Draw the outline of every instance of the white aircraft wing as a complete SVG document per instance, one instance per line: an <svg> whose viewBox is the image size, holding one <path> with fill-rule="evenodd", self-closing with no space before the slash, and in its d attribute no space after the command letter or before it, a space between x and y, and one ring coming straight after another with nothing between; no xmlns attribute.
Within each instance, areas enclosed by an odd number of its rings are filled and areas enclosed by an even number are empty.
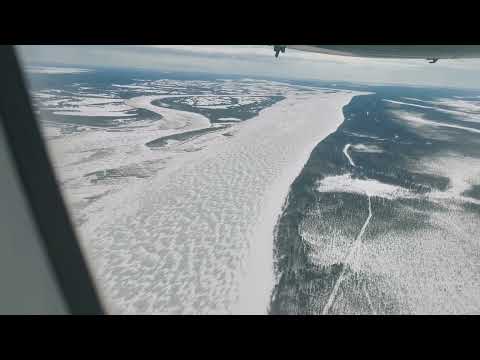
<svg viewBox="0 0 480 360"><path fill-rule="evenodd" d="M429 60L448 59L471 58L480 58L480 45L277 45L273 48L283 52L287 49L293 49L302 51L344 56L359 57L384 58L428 59Z"/></svg>

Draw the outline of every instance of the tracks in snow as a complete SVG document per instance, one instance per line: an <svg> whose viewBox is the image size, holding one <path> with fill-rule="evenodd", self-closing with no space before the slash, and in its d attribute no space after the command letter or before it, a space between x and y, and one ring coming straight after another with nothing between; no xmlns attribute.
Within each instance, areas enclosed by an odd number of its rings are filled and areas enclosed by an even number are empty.
<svg viewBox="0 0 480 360"><path fill-rule="evenodd" d="M323 315L328 314L333 304L337 294L340 286L345 279L346 275L347 264L351 262L355 255L362 242L361 240L364 233L372 217L371 199L370 195L366 192L367 197L368 201L368 215L360 231L355 239L343 261L343 266L340 275L336 281L333 289L322 312ZM351 158L348 153L348 149L350 148L351 144L346 144L343 150L344 155L346 156L349 162L352 166L356 166ZM376 314L375 313L370 297L366 288L363 285L363 289L372 313Z"/></svg>
<svg viewBox="0 0 480 360"><path fill-rule="evenodd" d="M348 149L350 148L351 144L346 144L343 150L344 155L346 156L350 164L355 167L356 166L352 159L348 153Z"/></svg>
<svg viewBox="0 0 480 360"><path fill-rule="evenodd" d="M351 262L361 244L361 239L370 221L372 216L371 203L371 199L369 194L367 194L368 200L368 206L369 214L360 231L352 245L343 262L343 266L340 275L337 280L325 306L322 312L323 315L328 314L329 311L336 297L338 290L346 275L347 264Z"/></svg>

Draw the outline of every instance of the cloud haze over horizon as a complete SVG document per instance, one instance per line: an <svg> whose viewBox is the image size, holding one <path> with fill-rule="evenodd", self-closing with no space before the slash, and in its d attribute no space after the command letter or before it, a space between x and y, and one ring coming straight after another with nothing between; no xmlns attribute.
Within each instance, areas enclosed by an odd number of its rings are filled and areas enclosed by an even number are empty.
<svg viewBox="0 0 480 360"><path fill-rule="evenodd" d="M275 77L292 79L358 82L363 83L480 88L480 59L471 59L441 60L435 64L430 64L425 60L355 58L303 52L287 48L286 53L275 59L272 46L248 45L115 45L27 45L17 47L24 64L46 63L95 67L114 67L157 70L162 71L206 72L215 74Z"/></svg>

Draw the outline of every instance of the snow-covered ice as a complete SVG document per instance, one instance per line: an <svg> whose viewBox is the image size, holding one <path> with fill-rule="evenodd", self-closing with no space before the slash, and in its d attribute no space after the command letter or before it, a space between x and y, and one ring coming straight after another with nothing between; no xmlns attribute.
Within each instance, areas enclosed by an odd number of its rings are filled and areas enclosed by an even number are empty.
<svg viewBox="0 0 480 360"><path fill-rule="evenodd" d="M179 97L179 95L171 96L173 95L165 95L161 96L139 96L125 101L126 104L135 108L139 108L151 111L159 114L165 117L165 119L170 127L178 128L182 128L188 127L188 130L195 130L204 128L210 126L210 120L206 117L200 114L190 112L171 109L164 107L160 107L152 104L153 101L171 97Z"/></svg>
<svg viewBox="0 0 480 360"><path fill-rule="evenodd" d="M273 284L273 230L292 182L299 173L315 145L338 127L343 120L342 109L356 93L290 92L284 100L260 112L258 116L246 122L234 124L235 132L231 137L213 135L203 150L181 155L181 160L172 160L168 168L151 178L136 182L100 198L88 207L89 216L79 228L84 247L90 259L109 310L118 313L266 313ZM140 139L153 136L152 132L142 128L138 131L87 136L75 145L86 150L95 148L94 144L115 142L131 147L132 154L116 157L115 164L139 162L144 154L138 144ZM129 106L157 111L168 121L187 124L190 128L206 126L208 121L194 114L163 108L152 108L152 97L138 97L126 102ZM106 136L102 140L94 136ZM76 146L70 142L66 146Z"/></svg>

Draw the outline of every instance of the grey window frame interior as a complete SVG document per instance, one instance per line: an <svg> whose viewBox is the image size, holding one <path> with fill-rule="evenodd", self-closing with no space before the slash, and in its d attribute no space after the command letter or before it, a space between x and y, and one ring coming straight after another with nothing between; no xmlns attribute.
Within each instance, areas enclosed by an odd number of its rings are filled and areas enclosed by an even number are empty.
<svg viewBox="0 0 480 360"><path fill-rule="evenodd" d="M23 71L17 55L13 45L0 45L0 116L5 132L7 144L14 160L14 165L21 181L20 185L25 195L36 225L57 283L70 314L82 314L99 315L105 313L93 280L83 255L70 218L54 173L40 129L40 125L35 116L24 78ZM14 273L9 276L15 277Z"/></svg>

